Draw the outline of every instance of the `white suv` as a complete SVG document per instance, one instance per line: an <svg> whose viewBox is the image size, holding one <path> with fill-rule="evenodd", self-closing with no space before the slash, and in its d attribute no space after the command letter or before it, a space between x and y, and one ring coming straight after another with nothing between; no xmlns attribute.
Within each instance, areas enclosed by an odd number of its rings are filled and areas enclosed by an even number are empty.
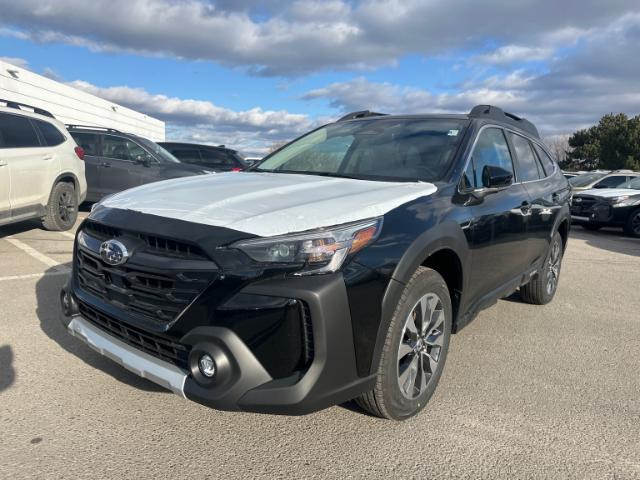
<svg viewBox="0 0 640 480"><path fill-rule="evenodd" d="M0 225L35 218L40 218L45 229L52 230L68 230L74 225L78 212L78 206L86 198L87 186L85 176L84 151L77 145L62 123L56 120L50 113L38 108L10 101L0 100Z"/></svg>

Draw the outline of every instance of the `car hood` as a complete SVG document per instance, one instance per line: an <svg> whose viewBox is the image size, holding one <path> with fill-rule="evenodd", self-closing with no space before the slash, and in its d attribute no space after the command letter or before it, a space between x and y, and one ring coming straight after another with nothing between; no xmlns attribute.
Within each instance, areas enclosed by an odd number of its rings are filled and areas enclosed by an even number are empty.
<svg viewBox="0 0 640 480"><path fill-rule="evenodd" d="M420 182L384 182L295 174L285 174L250 172L232 172L175 179L149 184L110 196L101 203L97 208L113 208L129 210L203 224L224 227L261 236L271 236L340 224L378 216L414 199L433 194L437 189L433 184Z"/></svg>
<svg viewBox="0 0 640 480"><path fill-rule="evenodd" d="M593 189L580 191L579 196L585 195L606 198L610 198L622 196L635 195L640 195L640 190L632 189L628 189L613 188L609 189Z"/></svg>

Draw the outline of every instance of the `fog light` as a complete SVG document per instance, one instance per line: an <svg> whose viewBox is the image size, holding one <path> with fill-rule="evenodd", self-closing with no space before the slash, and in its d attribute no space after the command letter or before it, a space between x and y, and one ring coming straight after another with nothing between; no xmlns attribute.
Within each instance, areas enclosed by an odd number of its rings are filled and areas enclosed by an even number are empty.
<svg viewBox="0 0 640 480"><path fill-rule="evenodd" d="M216 368L215 363L212 357L207 354L203 354L200 358L198 362L199 369L203 376L210 378L214 376L216 372Z"/></svg>

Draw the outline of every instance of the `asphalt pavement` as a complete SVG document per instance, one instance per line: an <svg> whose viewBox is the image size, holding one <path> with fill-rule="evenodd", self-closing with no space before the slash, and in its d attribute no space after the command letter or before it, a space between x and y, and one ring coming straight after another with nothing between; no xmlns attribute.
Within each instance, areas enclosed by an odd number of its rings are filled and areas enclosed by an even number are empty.
<svg viewBox="0 0 640 480"><path fill-rule="evenodd" d="M542 307L523 304L515 294L487 310L453 338L443 377L431 402L418 417L400 424L367 416L350 402L301 418L215 411L182 399L129 372L69 336L58 320L59 291L67 277L73 242L71 233L46 232L27 224L0 228L0 479L45 478L246 478L525 478L640 479L640 242L615 231L590 232L574 227L563 264L559 290L553 303Z"/></svg>

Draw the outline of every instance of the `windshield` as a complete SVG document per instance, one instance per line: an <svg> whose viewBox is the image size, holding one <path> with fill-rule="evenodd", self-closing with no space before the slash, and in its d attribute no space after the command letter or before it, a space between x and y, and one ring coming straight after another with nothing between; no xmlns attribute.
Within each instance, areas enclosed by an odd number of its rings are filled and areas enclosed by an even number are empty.
<svg viewBox="0 0 640 480"><path fill-rule="evenodd" d="M466 121L453 119L378 119L332 124L321 128L293 142L264 160L254 171L297 173L389 181L424 181L431 182L441 180L449 168L451 159L460 141Z"/></svg>
<svg viewBox="0 0 640 480"><path fill-rule="evenodd" d="M142 137L136 137L143 145L143 146L153 153L157 157L158 157L162 160L168 162L177 163L181 163L178 159L165 149L161 146L154 142Z"/></svg>
<svg viewBox="0 0 640 480"><path fill-rule="evenodd" d="M595 173L588 173L579 175L568 180L571 185L575 187L582 187L586 186L595 181L605 176L605 173L599 173L593 172Z"/></svg>

